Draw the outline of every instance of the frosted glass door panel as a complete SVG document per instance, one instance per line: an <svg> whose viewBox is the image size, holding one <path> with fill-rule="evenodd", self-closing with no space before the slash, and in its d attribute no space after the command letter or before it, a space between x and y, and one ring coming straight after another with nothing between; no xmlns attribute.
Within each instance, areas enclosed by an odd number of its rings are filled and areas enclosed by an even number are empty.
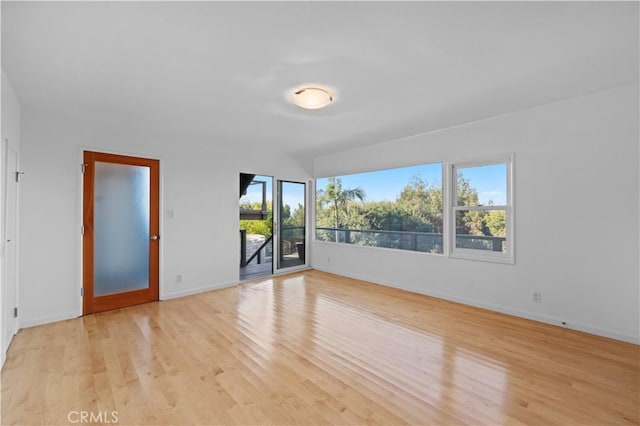
<svg viewBox="0 0 640 426"><path fill-rule="evenodd" d="M150 167L99 162L95 162L94 196L94 296L98 296L148 288L149 284L149 236L150 192Z"/></svg>

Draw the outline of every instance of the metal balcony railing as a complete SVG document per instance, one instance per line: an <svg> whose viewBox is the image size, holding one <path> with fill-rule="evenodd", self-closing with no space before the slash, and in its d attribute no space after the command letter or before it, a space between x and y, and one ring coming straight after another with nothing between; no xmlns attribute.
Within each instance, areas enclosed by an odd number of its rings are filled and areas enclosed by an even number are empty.
<svg viewBox="0 0 640 426"><path fill-rule="evenodd" d="M316 227L316 239L320 241L338 242L352 244L426 252L443 253L443 235L439 233L432 233L409 231L370 230L323 227ZM456 247L461 248L478 249L492 251L503 252L506 238L502 237L488 236L464 235L458 234L456 238Z"/></svg>

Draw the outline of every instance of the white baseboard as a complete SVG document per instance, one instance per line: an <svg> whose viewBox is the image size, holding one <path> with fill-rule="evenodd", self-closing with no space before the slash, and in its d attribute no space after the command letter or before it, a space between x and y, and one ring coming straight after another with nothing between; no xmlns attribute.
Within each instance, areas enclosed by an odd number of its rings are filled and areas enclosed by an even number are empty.
<svg viewBox="0 0 640 426"><path fill-rule="evenodd" d="M181 291L162 294L160 297L160 300L168 300L186 296L192 295L209 291L221 289L230 287L238 285L239 281L229 281L231 282L218 283L210 285L189 289Z"/></svg>
<svg viewBox="0 0 640 426"><path fill-rule="evenodd" d="M44 316L33 318L26 318L28 319L21 318L17 329L27 328L75 318L82 316L77 313L79 312L69 312L67 313L48 316ZM159 300L167 300L175 298L217 289L233 286L239 284L235 280L234 282L220 283L208 286L177 292L162 295Z"/></svg>
<svg viewBox="0 0 640 426"><path fill-rule="evenodd" d="M274 276L278 276L296 273L313 269L305 264L304 266L297 268L293 268L289 270L276 272L270 275L263 277L257 277L243 281L234 281L224 282L182 291L164 294L160 296L160 300L168 300L172 299L196 294L204 292L226 288L252 281L253 279L268 278Z"/></svg>
<svg viewBox="0 0 640 426"><path fill-rule="evenodd" d="M568 321L564 319L511 309L511 308L494 305L471 299L463 298L437 292L423 291L406 288L401 285L387 282L383 282L371 277L358 274L350 274L328 269L315 267L318 271L330 273L377 284L454 302L486 309L493 311L578 331L640 345L640 337L601 328L586 324ZM76 318L80 315L76 312L69 312L62 314L25 319L20 319L19 329L32 327L49 323ZM237 281L231 281L161 295L160 300L167 300L234 286L240 283ZM6 354L2 352L0 364L4 364Z"/></svg>
<svg viewBox="0 0 640 426"><path fill-rule="evenodd" d="M38 317L29 319L25 319L23 318L20 320L19 329L32 327L45 324L71 319L79 317L78 312L70 312L66 313L54 315Z"/></svg>
<svg viewBox="0 0 640 426"><path fill-rule="evenodd" d="M399 289L436 298L485 309L531 320L586 333L639 345L640 345L640 336L634 336L600 328L585 324L568 321L564 319L516 310L471 299L463 298L442 293L436 292L423 291L407 288L397 284L379 281L374 278L357 274L350 274L323 268L314 267L318 271L330 273L368 282L380 285Z"/></svg>

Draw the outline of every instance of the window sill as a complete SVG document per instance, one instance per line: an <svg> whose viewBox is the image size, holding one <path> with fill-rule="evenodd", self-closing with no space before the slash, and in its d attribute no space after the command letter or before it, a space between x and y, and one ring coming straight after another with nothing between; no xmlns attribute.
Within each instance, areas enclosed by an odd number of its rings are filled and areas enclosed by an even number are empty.
<svg viewBox="0 0 640 426"><path fill-rule="evenodd" d="M456 259L470 260L494 263L508 264L515 265L515 260L513 254L467 249L454 249L449 253L448 257Z"/></svg>

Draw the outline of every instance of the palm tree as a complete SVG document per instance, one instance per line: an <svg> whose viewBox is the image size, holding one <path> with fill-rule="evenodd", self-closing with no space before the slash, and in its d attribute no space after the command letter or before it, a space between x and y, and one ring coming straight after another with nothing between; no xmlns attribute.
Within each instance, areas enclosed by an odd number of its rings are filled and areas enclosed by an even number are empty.
<svg viewBox="0 0 640 426"><path fill-rule="evenodd" d="M342 189L342 182L340 178L330 177L325 189L317 191L321 209L325 205L329 205L332 207L335 221L336 242L338 242L338 230L340 227L339 213L341 209L344 210L345 214L348 214L348 203L357 200L363 201L366 195L364 190L359 187L351 189Z"/></svg>

